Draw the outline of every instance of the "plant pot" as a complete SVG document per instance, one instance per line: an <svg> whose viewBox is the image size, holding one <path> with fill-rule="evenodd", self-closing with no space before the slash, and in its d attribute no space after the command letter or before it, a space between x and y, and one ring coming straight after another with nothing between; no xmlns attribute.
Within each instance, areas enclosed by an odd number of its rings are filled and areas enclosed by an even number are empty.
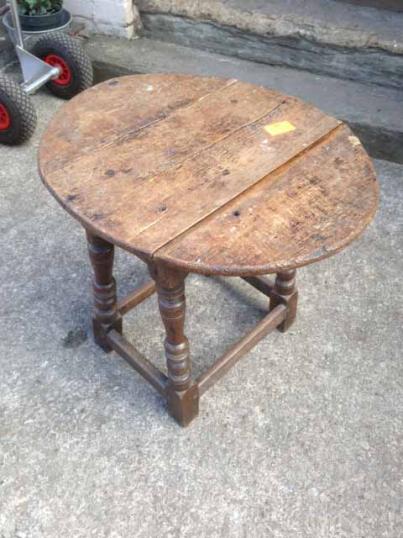
<svg viewBox="0 0 403 538"><path fill-rule="evenodd" d="M20 15L21 27L23 31L44 31L63 26L66 16L66 12L62 7L59 10L53 13L49 13L44 15Z"/></svg>

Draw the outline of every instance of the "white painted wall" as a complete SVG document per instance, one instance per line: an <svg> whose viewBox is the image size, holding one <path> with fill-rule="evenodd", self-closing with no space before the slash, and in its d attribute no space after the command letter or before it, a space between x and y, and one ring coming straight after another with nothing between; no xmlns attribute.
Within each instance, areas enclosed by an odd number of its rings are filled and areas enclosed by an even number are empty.
<svg viewBox="0 0 403 538"><path fill-rule="evenodd" d="M141 26L139 14L132 0L64 0L65 7L72 12L76 19L85 23L87 29L91 32L112 35L129 38L133 36L137 29Z"/></svg>

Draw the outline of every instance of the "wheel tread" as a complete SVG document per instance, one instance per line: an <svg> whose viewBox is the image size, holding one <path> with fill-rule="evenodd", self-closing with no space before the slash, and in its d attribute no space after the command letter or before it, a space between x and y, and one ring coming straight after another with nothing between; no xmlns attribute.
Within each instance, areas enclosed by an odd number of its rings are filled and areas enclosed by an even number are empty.
<svg viewBox="0 0 403 538"><path fill-rule="evenodd" d="M24 142L31 137L36 127L37 117L35 109L30 98L15 81L8 77L0 74L0 102L2 97L10 100L16 111L10 111L12 115L19 114L19 127L18 132L15 133L7 139L0 136L0 141L9 144L19 144ZM15 116L12 120L16 120Z"/></svg>
<svg viewBox="0 0 403 538"><path fill-rule="evenodd" d="M80 75L76 78L73 90L61 87L56 88L51 81L47 84L48 88L56 95L62 98L69 98L78 93L92 86L93 82L93 70L91 62L86 52L78 41L65 34L61 33L54 33L44 36L38 40L33 48L32 53L38 57L42 58L53 51L65 54L74 65L74 70Z"/></svg>

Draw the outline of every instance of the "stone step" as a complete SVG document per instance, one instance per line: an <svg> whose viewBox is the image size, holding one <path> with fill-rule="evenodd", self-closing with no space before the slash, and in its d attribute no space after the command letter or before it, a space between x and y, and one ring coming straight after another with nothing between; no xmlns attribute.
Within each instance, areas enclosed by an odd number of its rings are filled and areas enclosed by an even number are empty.
<svg viewBox="0 0 403 538"><path fill-rule="evenodd" d="M304 71L266 65L238 59L144 38L131 41L100 36L92 36L86 45L96 67L99 79L105 79L113 76L132 73L177 72L233 78L267 86L290 95L294 95L312 103L322 109L348 123L360 138L368 151L373 157L403 163L403 91L312 74Z"/></svg>
<svg viewBox="0 0 403 538"><path fill-rule="evenodd" d="M202 2L185 0L137 0L146 36L157 39L271 65L280 65L335 77L398 88L403 87L403 13L330 0L228 0L206 0Z"/></svg>

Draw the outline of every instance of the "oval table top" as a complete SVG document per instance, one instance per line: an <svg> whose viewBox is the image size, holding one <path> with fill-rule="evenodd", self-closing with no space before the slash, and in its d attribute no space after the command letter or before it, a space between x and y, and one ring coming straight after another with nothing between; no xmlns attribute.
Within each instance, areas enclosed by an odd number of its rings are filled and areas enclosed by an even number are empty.
<svg viewBox="0 0 403 538"><path fill-rule="evenodd" d="M39 152L39 170L44 183L61 204L90 231L144 259L164 262L186 271L210 274L247 275L271 273L295 268L334 254L355 239L371 221L377 207L378 187L371 161L360 143L347 126L307 103L271 90L234 80L182 75L134 75L109 80L87 90L64 105L53 118L42 139Z"/></svg>

